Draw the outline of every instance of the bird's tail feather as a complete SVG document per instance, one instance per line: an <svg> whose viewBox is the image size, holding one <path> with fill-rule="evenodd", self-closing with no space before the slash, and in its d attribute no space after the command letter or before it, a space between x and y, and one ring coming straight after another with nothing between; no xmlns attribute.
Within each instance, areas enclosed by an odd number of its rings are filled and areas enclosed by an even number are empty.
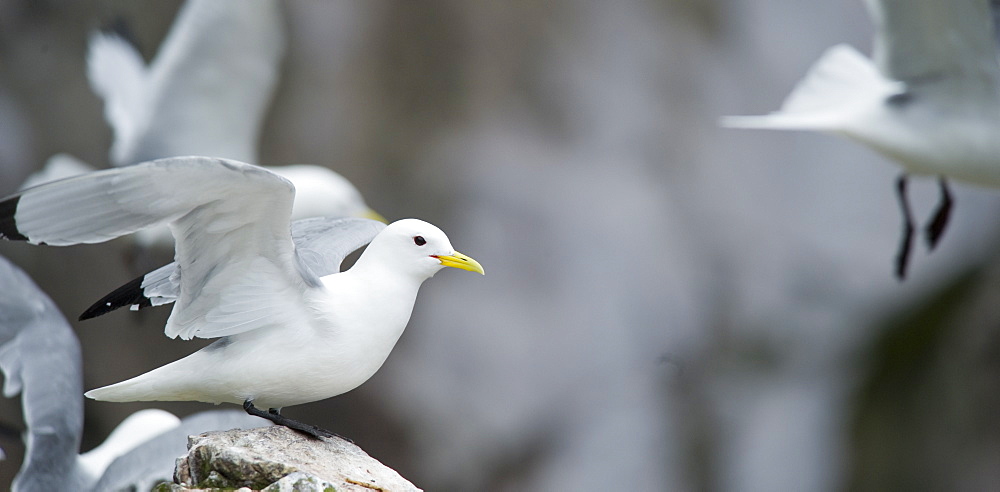
<svg viewBox="0 0 1000 492"><path fill-rule="evenodd" d="M85 392L85 397L100 401L119 402L142 401L150 401L154 399L147 396L148 391L144 391L141 384L136 384L135 378Z"/></svg>
<svg viewBox="0 0 1000 492"><path fill-rule="evenodd" d="M903 91L902 83L883 78L872 61L847 44L841 44L830 48L811 68L804 78L797 84L778 111L762 116L730 116L722 118L720 124L726 127L768 129L792 129L826 131L844 130L858 108L865 108L893 94Z"/></svg>
<svg viewBox="0 0 1000 492"><path fill-rule="evenodd" d="M215 372L209 373L204 370L207 365L211 365L211 361L206 361L205 357L210 351L202 350L158 368L118 383L91 390L85 393L86 397L94 400L114 402L147 401L200 401L208 403L219 403L226 401L241 403L246 398L228 399L215 399L219 391Z"/></svg>
<svg viewBox="0 0 1000 492"><path fill-rule="evenodd" d="M182 375L176 373L175 366L179 361L175 362L121 382L88 391L84 394L88 398L100 401L119 402L144 401L182 401L195 399L186 394L183 388L178 387L178 382L186 380Z"/></svg>

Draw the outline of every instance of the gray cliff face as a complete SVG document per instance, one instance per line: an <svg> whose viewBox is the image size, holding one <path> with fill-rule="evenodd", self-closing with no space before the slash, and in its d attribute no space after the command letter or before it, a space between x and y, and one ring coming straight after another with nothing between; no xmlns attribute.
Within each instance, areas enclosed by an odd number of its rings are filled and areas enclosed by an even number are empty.
<svg viewBox="0 0 1000 492"><path fill-rule="evenodd" d="M207 433L189 438L188 455L178 458L173 484L162 484L153 490L160 492L171 492L213 489L242 489L271 492L290 491L421 491L393 470L368 455L356 445L338 438L319 440L313 439L281 426L264 428Z"/></svg>

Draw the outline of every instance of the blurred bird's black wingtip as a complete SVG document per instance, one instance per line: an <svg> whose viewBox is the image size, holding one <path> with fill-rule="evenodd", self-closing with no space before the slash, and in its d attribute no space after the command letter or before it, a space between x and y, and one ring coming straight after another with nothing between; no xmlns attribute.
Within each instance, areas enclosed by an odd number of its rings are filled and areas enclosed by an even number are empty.
<svg viewBox="0 0 1000 492"><path fill-rule="evenodd" d="M124 40L138 51L141 51L137 38L131 26L124 16L119 15L104 23L100 28L100 32L106 35L114 35Z"/></svg>
<svg viewBox="0 0 1000 492"><path fill-rule="evenodd" d="M17 195L0 202L0 239L24 241L29 239L18 230L15 219L15 215L20 198L20 195Z"/></svg>

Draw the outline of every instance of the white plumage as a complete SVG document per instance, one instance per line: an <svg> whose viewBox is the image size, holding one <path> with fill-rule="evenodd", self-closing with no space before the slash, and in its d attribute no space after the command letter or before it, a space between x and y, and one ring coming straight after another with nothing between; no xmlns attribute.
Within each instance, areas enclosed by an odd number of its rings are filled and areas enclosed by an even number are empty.
<svg viewBox="0 0 1000 492"><path fill-rule="evenodd" d="M318 400L346 392L367 380L382 364L405 327L421 283L443 267L451 266L482 273L482 266L453 249L447 236L434 225L412 218L394 222L378 233L350 271L328 274L318 261L299 256L290 232L290 213L295 191L290 182L264 168L229 160L199 157L165 159L87 174L25 190L0 202L0 236L53 245L101 242L167 221L176 241L176 271L169 277L176 286L176 302L164 330L169 337L224 338L190 356L127 381L88 392L87 397L112 401L155 400L193 400L209 402L253 403L275 408ZM309 237L296 239L307 247Z"/></svg>

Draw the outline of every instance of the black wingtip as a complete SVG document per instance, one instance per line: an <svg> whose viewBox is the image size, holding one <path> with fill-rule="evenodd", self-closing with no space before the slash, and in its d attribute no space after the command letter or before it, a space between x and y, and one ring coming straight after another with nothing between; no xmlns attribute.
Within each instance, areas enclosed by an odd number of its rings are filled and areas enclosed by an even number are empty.
<svg viewBox="0 0 1000 492"><path fill-rule="evenodd" d="M111 34L119 37L124 40L133 47L136 51L141 52L137 37L128 22L124 16L117 16L101 26L100 31L106 34Z"/></svg>
<svg viewBox="0 0 1000 492"><path fill-rule="evenodd" d="M0 202L0 239L25 241L29 239L18 231L14 217L21 195L17 195Z"/></svg>
<svg viewBox="0 0 1000 492"><path fill-rule="evenodd" d="M115 290L95 303L82 313L78 319L82 321L100 316L123 307L133 305L137 305L140 309L153 306L150 299L144 296L142 285L144 276L140 276Z"/></svg>

